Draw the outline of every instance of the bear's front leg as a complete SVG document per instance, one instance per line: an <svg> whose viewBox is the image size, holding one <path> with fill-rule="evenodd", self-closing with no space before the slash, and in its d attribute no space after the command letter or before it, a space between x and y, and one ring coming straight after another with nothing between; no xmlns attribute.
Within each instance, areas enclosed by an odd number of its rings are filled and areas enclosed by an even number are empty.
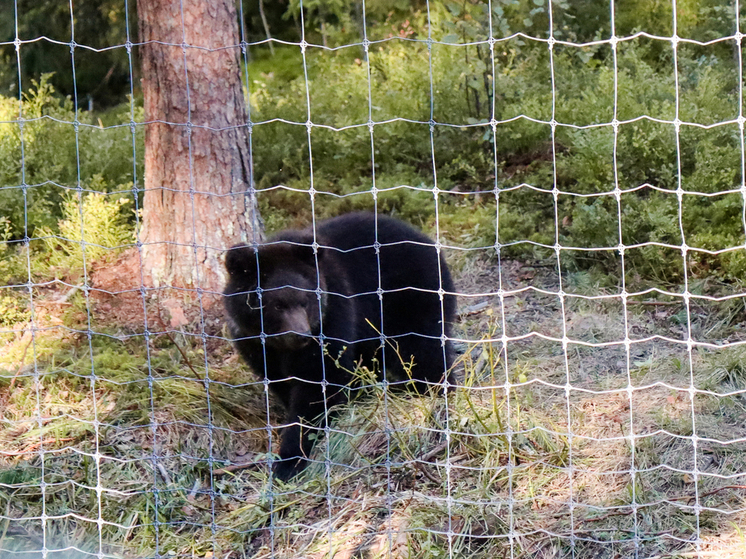
<svg viewBox="0 0 746 559"><path fill-rule="evenodd" d="M309 457L317 437L311 437L312 433L319 434L325 425L324 416L329 413L330 408L342 402L344 397L340 386L328 385L325 393L320 383L312 382L294 381L290 391L287 419L288 426L283 429L281 434L280 459L274 466L274 475L281 480L288 480L300 473L310 462Z"/></svg>
<svg viewBox="0 0 746 559"><path fill-rule="evenodd" d="M308 458L314 445L314 440L310 435L319 431L315 428L322 422L325 410L323 390L319 384L315 383L299 381L293 381L288 400L287 425L281 432L280 459L274 466L274 476L282 480L287 480L298 475L310 462Z"/></svg>

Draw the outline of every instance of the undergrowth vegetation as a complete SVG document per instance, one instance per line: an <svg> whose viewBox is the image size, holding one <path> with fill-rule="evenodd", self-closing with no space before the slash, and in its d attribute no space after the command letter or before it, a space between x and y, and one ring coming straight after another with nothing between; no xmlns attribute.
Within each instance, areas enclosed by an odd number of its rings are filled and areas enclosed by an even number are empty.
<svg viewBox="0 0 746 559"><path fill-rule="evenodd" d="M490 45L465 43L487 39L489 28L480 7L468 4L459 8L434 7L430 15L432 38L446 43L432 46L404 39L427 38L428 14L419 10L398 21L392 12L385 21L389 33L369 47L369 63L347 25L327 29L328 37L350 46L333 50L309 48L304 59L297 47L255 48L248 69L248 94L253 122L255 175L260 194L258 199L269 230L310 222L309 187L319 193L315 208L319 217L375 206L371 188L377 187L377 208L430 228L434 221L433 187L438 186L444 240L464 248L500 244L506 256L541 260L553 256L553 245L609 249L592 253L567 251L563 259L568 268L598 266L614 274L619 261L617 246L653 242L665 245L627 252L625 265L637 277L683 283L680 253L665 247L687 243L690 275L714 275L730 282L746 273L744 251L712 252L744 245L744 229L737 75L732 51L720 43L708 48L683 43L677 50L678 88L671 49L645 36L621 41L615 55L607 43L578 48L556 45L551 58L545 43L517 37ZM99 114L75 109L70 99L59 98L45 75L19 99L0 98L0 206L13 240L41 237L58 230L67 198L76 191L112 193L112 200L128 196L134 209L133 177L142 178L142 127L129 124L143 122L140 101L128 103ZM310 110L312 126L310 140L304 128ZM670 122L676 117L683 121L678 135ZM620 122L617 135L609 124L615 118ZM553 117L558 123L553 136L549 122ZM618 203L613 194L616 185L622 190ZM578 39L566 29L556 34ZM555 203L552 188L561 191ZM490 118L500 122L493 131Z"/></svg>
<svg viewBox="0 0 746 559"><path fill-rule="evenodd" d="M57 230L66 194L77 189L98 192L118 192L131 193L133 176L142 177L142 145L142 127L136 127L134 142L130 125L130 103L100 114L95 114L75 109L70 98L62 98L56 94L46 75L35 81L21 100L0 97L0 183L4 187L0 191L0 205L2 216L9 220L13 239L38 236L37 228L46 227ZM142 122L142 109L135 110L135 122ZM133 158L135 144L140 155Z"/></svg>
<svg viewBox="0 0 746 559"><path fill-rule="evenodd" d="M421 223L432 223L435 211L431 191L437 184L447 242L462 246L491 246L497 238L507 255L535 259L554 254L527 243L610 249L580 258L568 252L563 259L571 266L601 265L608 271L618 265L617 246L652 242L690 247L714 252L744 243L742 179L737 76L729 51L717 51L722 57L688 45L678 48L678 90L670 50L661 50L657 42L641 38L619 43L616 60L607 44L583 48L557 46L552 56L553 79L547 45L518 38L496 44L493 59L487 45L468 46L433 45L431 53L422 43L395 41L371 44L368 69L361 46L352 46L333 51L313 51L306 56L307 78L299 51L289 49L252 65L250 92L253 120L260 123L281 117L299 124L273 121L255 127L258 187L269 190L258 199L276 227L309 219L310 153L313 158L313 188L336 196L318 195L317 212L326 216L353 209L373 207L372 186L378 188L377 207ZM677 283L683 281L680 254L658 247L627 253L626 265L638 274ZM714 255L694 250L689 253L691 274L707 273L731 280L741 277L746 268L743 250ZM314 126L309 138L298 130L307 121L306 90ZM673 126L652 119L684 120L678 136ZM462 40L486 39L484 26ZM421 20L409 24L422 32L428 26ZM623 191L618 205L612 194L616 185ZM396 189L400 184L420 188L423 192ZM620 121L617 135L609 124L615 118ZM369 116L375 124L372 139L367 126ZM431 118L438 123L430 135L427 125ZM553 118L559 123L553 136L549 121ZM554 202L552 188L565 192ZM686 192L680 206L676 189ZM508 122L491 127L489 119ZM500 189L498 210L494 189ZM561 222L555 235L555 214Z"/></svg>
<svg viewBox="0 0 746 559"><path fill-rule="evenodd" d="M648 556L687 553L695 495L705 510L699 518L703 549L736 558L746 544L734 528L744 521L738 486L730 480L745 472L743 390L746 383L743 347L695 351L690 360L681 344L635 344L626 378L623 347L574 347L567 353L552 341L531 336L502 352L500 307L490 305L462 320L460 329L475 341L465 345L457 364L458 385L446 395L413 396L385 389L369 370L356 371L360 383L327 431L319 430L310 468L288 484L269 478L270 446L282 417L259 383L219 337L201 338L185 332L152 332L148 341L139 333L120 329L86 335L88 320L97 318L96 305L75 292L62 316L51 301L37 296L35 337L16 319L16 334L6 332L0 376L3 412L0 441L3 450L0 501L5 517L0 538L3 549L20 553L73 546L85 552L135 557L156 555L267 557L535 557L566 556L574 537L576 556L600 558L631 556L636 549ZM543 303L539 294L526 293L505 303L508 333L532 331L556 336L556 309ZM579 299L565 311L571 337L596 342L600 332L618 339L624 332L613 311ZM677 308L651 313L644 309L630 315L632 331L638 332L672 320ZM691 470L692 414L696 414L703 475L697 482L684 473ZM694 319L696 328L730 320L728 305ZM693 401L686 388L691 373L700 392ZM465 280L492 269L483 261ZM573 517L567 515L567 502L575 502ZM43 531L37 518L47 515ZM627 382L638 388L628 395ZM574 389L565 393L568 378Z"/></svg>

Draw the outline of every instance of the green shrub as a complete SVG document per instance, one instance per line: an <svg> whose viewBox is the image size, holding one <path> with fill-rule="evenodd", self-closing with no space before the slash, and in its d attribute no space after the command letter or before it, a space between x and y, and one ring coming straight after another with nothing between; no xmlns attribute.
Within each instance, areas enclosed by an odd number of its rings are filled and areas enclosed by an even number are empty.
<svg viewBox="0 0 746 559"><path fill-rule="evenodd" d="M39 232L47 251L46 263L53 269L65 273L80 273L83 269L84 264L134 243L133 231L125 211L132 200L125 198L110 199L106 194L94 192L85 194L68 194L62 202L62 217L57 226L58 234L47 228L40 228Z"/></svg>
<svg viewBox="0 0 746 559"><path fill-rule="evenodd" d="M105 192L123 189L122 185L133 181L133 156L138 170L138 176L142 176L142 149L133 150L131 130L127 126L104 128L103 123L92 114L81 111L76 112L71 99L58 97L49 81L50 75L45 75L23 96L22 100L0 97L0 131L0 215L10 221L12 238L34 237L36 227L54 228L61 216L61 206L67 192L81 184L88 184L98 175L96 187ZM130 103L109 111L104 117L118 123L130 121ZM136 129L138 145L142 140L141 127ZM138 108L134 117L142 121L142 109ZM77 116L79 126L74 125Z"/></svg>
<svg viewBox="0 0 746 559"><path fill-rule="evenodd" d="M555 45L551 59L546 44L518 37L496 43L492 51L485 42L491 31L502 38L519 29L543 36L548 24L545 11L516 4L494 4L492 18L482 3L447 3L425 10L403 6L371 12L369 38L390 40L370 43L368 55L354 41L356 16L349 3L340 3L318 39L351 46L330 51L309 46L304 59L296 46L276 47L274 58L260 52L248 66L256 185L260 189L259 206L270 230L310 222L310 187L315 188L315 217L375 207L371 187L378 187L377 208L425 226L433 225L434 205L429 190L436 186L443 192L448 239L464 246L492 246L497 238L510 256L532 259L551 252L525 242L586 248L658 242L717 251L743 246L743 201L738 194L676 198L676 188L713 195L740 187L741 137L736 123L705 128L682 125L677 137L672 125L653 120L675 118L706 125L732 120L740 113L731 49L722 45L707 49L681 43L678 52L678 83L670 53L657 42L643 38L620 42L614 59L609 45L597 44L580 48ZM128 103L99 116L75 110L70 99L59 99L44 76L21 100L0 98L0 166L0 214L10 225L10 239L34 238L40 226L48 242L59 223L72 223L64 202L80 185L99 193L127 190L134 173L142 177L142 128L138 127L133 150ZM675 250L651 247L626 254L627 271L675 282L682 279L681 255ZM593 9L572 18L563 13L572 6L561 1L555 37L587 41L598 39L607 13ZM691 271L731 279L746 272L746 257L740 249L712 255L692 250L689 255ZM694 2L682 12L681 30L718 36L724 21L697 18L711 9ZM601 266L616 272L619 255L613 251L562 253L571 266ZM509 190L500 197L499 230L495 231L493 188ZM607 193L598 197L560 196L555 204L550 191L554 187L575 194ZM620 8L619 23L635 19L635 9ZM624 192L619 208L611 192L618 185ZM616 133L607 124L615 117L623 122ZM430 37L447 44L406 41ZM67 258L78 248L54 249ZM554 117L560 124L554 131L544 122ZM493 130L488 121L493 117L502 122ZM304 124L309 118L314 124L309 135ZM370 134L368 119L377 123ZM134 120L143 119L139 106Z"/></svg>
<svg viewBox="0 0 746 559"><path fill-rule="evenodd" d="M24 322L29 319L30 313L28 299L17 296L0 294L0 328L6 328L11 327L18 323Z"/></svg>
<svg viewBox="0 0 746 559"><path fill-rule="evenodd" d="M547 190L547 195L520 188L500 197L500 243L527 241L550 245L555 243L555 205L549 192L555 184L562 190L579 194L608 193L617 185L624 191L620 208L612 195L589 198L561 195L556 203L561 245L591 248L653 242L682 245L679 212L687 244L712 251L743 245L741 196L686 196L681 211L674 192L680 185L686 190L711 194L738 188L740 178L741 139L736 124L704 129L683 125L677 140L673 126L647 118L674 119L677 90L670 59L654 44L636 40L619 45L615 75L611 50L605 46L554 49L555 117L559 122L580 125L607 123L615 116L632 121L621 124L617 136L610 126L591 128L557 127L553 145L550 126L521 117L550 120L552 104L547 47L515 39L495 48L495 76L488 48L434 45L430 54L424 44L395 41L372 45L370 52L370 91L364 55L353 48L330 52L307 51L308 85L299 58L279 56L281 63L296 69L256 74L250 65L252 114L254 121L256 174L261 191L259 201L264 213L275 212L271 227L298 225L310 219L311 156L317 217L373 206L372 184L383 190L404 185L433 189L433 154L438 188L460 192L442 215L451 241L470 246L490 246L495 242L494 205L484 195L471 199L468 193L529 184ZM679 116L692 122L710 124L730 119L739 113L731 62L719 56L689 58L684 47L680 52ZM651 247L626 253L627 271L672 282L681 281L682 265L679 251ZM378 208L421 224L430 224L435 210L430 194L402 188L378 194ZM746 257L737 250L715 255L691 251L691 269L731 278L743 273ZM312 123L340 128L367 123L369 106L374 122L400 117L425 122L431 119L430 74L432 68L433 119L457 126L436 126L431 137L428 125L397 120L375 125L372 140L367 126L337 130L313 127L309 141L304 126L264 121L280 117L302 123L307 120L306 85L310 96ZM484 39L488 30L482 22L451 26L470 6L436 11L431 14L433 27L441 26L453 35L446 42ZM562 256L573 266L603 266L610 271L618 270L618 251L566 252ZM532 259L543 253L527 242L505 248L506 255ZM517 119L497 126L494 135L488 123L493 92L496 120ZM278 183L296 190L273 189ZM640 185L671 191L669 195Z"/></svg>

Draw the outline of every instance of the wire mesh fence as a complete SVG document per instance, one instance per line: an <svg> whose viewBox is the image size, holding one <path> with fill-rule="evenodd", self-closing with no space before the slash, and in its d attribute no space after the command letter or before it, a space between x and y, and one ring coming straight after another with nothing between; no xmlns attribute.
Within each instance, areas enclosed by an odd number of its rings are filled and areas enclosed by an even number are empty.
<svg viewBox="0 0 746 559"><path fill-rule="evenodd" d="M99 36L95 47L75 40L87 3L63 5L65 37L58 20L26 25L33 8L17 0L2 7L3 78L10 93L0 98L0 410L0 557L743 557L746 514L746 289L746 170L740 1L621 6L616 2L467 2L463 3L303 2L276 7L239 1L236 42L213 45L189 42L194 3L173 2L174 18L163 23L183 39L140 39L132 2L101 3L117 31ZM178 53L185 87L181 121L147 113L140 84L142 50L156 44ZM228 193L201 179L204 138L245 132L249 149L242 190ZM195 52L207 59L230 52L239 62L246 115L200 104L205 88ZM95 91L77 82L114 52L124 70L126 102L99 109ZM160 126L179 137L147 165L184 161L186 185L150 184L143 178L146 144ZM188 285L152 280L148 251L159 245L183 247L178 259L195 265ZM149 195L168 191L185 202L183 214L166 204L158 213L166 228L185 230L187 242L142 236ZM235 288L242 305L227 320L211 275L247 279ZM243 219L251 226L218 247L207 242L205 230ZM243 242L246 259L220 271L204 264L235 244ZM25 63L53 51L55 76L29 77ZM246 210L213 223L203 209L227 201ZM307 309L279 326L271 325L293 299ZM360 210L347 230L326 218ZM204 110L226 117L219 126L199 121ZM391 385L426 380L414 394ZM289 472L277 467L301 455L303 466ZM259 327L236 325L253 310ZM280 445L296 437L300 455ZM270 243L258 242L263 225Z"/></svg>

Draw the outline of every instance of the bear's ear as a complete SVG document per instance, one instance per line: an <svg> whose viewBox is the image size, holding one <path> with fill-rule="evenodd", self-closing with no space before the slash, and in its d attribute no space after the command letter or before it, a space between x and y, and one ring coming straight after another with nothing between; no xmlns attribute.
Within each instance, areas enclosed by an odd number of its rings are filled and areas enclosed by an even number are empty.
<svg viewBox="0 0 746 559"><path fill-rule="evenodd" d="M318 250L315 258L313 247L314 239L312 233L308 233L307 237L301 242L304 244L295 245L295 256L309 266L315 269L317 260L320 266L325 257L331 249L327 246L324 238L318 234L316 237L316 242L318 245Z"/></svg>
<svg viewBox="0 0 746 559"><path fill-rule="evenodd" d="M226 269L230 275L235 277L242 276L256 276L256 250L250 246L244 245L235 245L226 252L225 261L225 265Z"/></svg>
<svg viewBox="0 0 746 559"><path fill-rule="evenodd" d="M310 237L303 240L301 244L297 244L292 247L293 256L298 260L302 262L306 265L315 268L316 264L316 260L314 255L314 251L312 245L314 238ZM321 256L321 252L319 250L319 257Z"/></svg>
<svg viewBox="0 0 746 559"><path fill-rule="evenodd" d="M279 253L284 254L283 258L287 258L299 263L315 268L316 264L313 248L314 237L312 232L307 230L301 231L289 231L282 235L282 237L277 239L277 247L283 247L277 249ZM322 258L324 249L319 248L318 254L319 262ZM317 240L318 244L322 245L321 241Z"/></svg>

